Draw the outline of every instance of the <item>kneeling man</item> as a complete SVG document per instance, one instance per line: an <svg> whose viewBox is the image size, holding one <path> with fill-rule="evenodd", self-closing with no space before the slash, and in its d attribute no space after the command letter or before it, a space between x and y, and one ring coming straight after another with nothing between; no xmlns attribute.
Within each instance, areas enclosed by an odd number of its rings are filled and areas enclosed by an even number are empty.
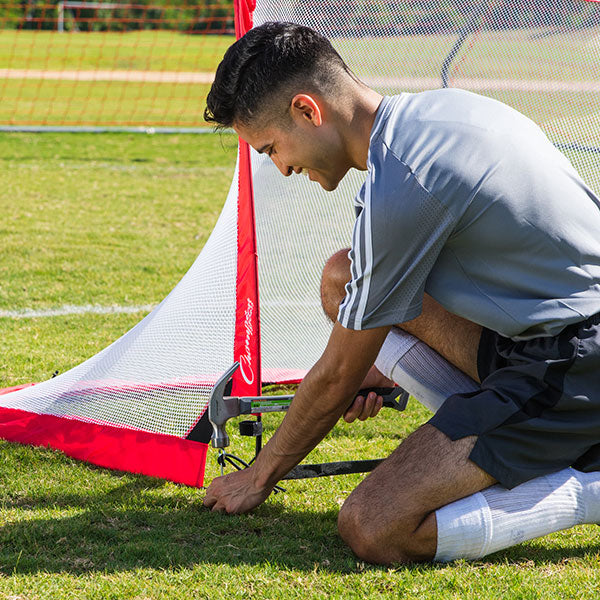
<svg viewBox="0 0 600 600"><path fill-rule="evenodd" d="M390 377L436 411L432 419L413 433L352 492L339 513L339 533L362 560L379 563L476 558L528 539L578 524L600 522L600 202L569 163L531 120L496 101L453 88L384 98L357 80L328 41L311 29L288 23L268 23L250 31L226 52L207 100L206 120L231 127L257 151L267 153L285 177L306 169L310 178L332 191L351 167L367 171L366 181L354 201L357 215L351 249L332 256L323 273L322 297L325 310L335 322L326 350L302 382L286 418L251 468L213 480L204 502L214 510L236 513L250 510L265 500L279 480L308 454L347 410L365 377ZM346 413L349 419L377 412L375 397L360 398Z"/></svg>

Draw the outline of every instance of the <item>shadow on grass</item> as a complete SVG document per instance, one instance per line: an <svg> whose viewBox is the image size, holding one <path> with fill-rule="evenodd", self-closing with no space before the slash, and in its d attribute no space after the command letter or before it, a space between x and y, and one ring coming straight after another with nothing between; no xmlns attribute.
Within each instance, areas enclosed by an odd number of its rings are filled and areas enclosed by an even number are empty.
<svg viewBox="0 0 600 600"><path fill-rule="evenodd" d="M4 508L29 509L27 517L0 527L0 574L22 574L42 572L76 574L94 571L118 572L146 567L159 569L166 568L191 567L203 563L238 565L268 563L311 572L317 563L339 572L356 571L356 560L338 536L336 526L337 511L291 511L279 505L277 495L250 515L230 516L210 512L202 506L202 494L184 492L161 494L163 482L149 478L127 476L127 481L103 495L49 493L45 495L31 495L2 501ZM61 517L48 516L48 508L81 508L78 514Z"/></svg>
<svg viewBox="0 0 600 600"><path fill-rule="evenodd" d="M102 495L52 493L4 501L4 507L27 508L39 513L39 517L23 519L0 527L0 574L57 573L118 572L147 567L157 569L191 567L201 564L253 565L268 564L303 571L325 570L342 574L357 572L357 560L338 536L336 526L337 511L294 510L280 506L277 495L249 515L229 516L213 513L202 507L200 494L159 493L165 482L149 478L127 476L127 481ZM545 563L585 557L592 553L600 553L600 544L545 549L522 546L495 555L484 563ZM61 517L47 517L49 507L81 508L78 515ZM421 565L419 569L438 569L435 565ZM388 567L368 567L376 570Z"/></svg>
<svg viewBox="0 0 600 600"><path fill-rule="evenodd" d="M545 548L526 543L493 554L481 560L482 562L489 565L500 565L507 564L518 566L533 565L537 567L542 565L555 564L557 565L573 559L585 559L592 555L600 556L600 542L589 544L582 544L581 541L573 541L573 545L566 545L562 543L558 546Z"/></svg>

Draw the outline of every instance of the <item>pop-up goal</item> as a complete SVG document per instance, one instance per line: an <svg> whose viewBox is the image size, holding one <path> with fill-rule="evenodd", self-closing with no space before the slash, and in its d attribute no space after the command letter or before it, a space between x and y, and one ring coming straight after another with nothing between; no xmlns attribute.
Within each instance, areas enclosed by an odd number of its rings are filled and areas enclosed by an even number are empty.
<svg viewBox="0 0 600 600"><path fill-rule="evenodd" d="M40 384L0 396L0 436L15 441L51 446L98 465L162 477L192 485L202 485L207 446L212 430L207 420L207 403L216 383L238 361L228 395L235 397L260 396L262 382L299 382L324 349L330 330L319 303L320 272L329 255L349 245L353 219L352 199L362 183L364 173L350 172L334 193L326 193L304 176L283 177L267 157L254 153L242 142L231 188L213 233L190 270L164 301L134 328L97 355L68 372ZM384 94L409 93L445 85L465 88L502 100L534 119L557 146L561 148L596 192L600 192L600 3L581 0L535 0L525 3L508 0L454 0L442 3L411 0L377 0L365 2L237 0L235 20L238 36L254 24L285 19L311 26L328 36L358 77Z"/></svg>

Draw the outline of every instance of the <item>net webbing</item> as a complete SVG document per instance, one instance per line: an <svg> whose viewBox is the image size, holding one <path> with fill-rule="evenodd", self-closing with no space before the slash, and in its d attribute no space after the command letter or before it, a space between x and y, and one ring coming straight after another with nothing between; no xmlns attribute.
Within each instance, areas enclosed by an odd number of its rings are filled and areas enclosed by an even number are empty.
<svg viewBox="0 0 600 600"><path fill-rule="evenodd" d="M536 0L526 4L505 0L458 0L436 3L413 0L393 0L350 3L258 0L254 17L255 25L270 20L288 20L310 25L328 36L357 75L382 93L412 92L444 85L463 87L507 102L534 119L563 150L595 191L600 192L600 4L579 0ZM184 437L204 410L212 383L233 363L236 304L238 182L237 171L221 217L203 251L186 276L161 305L120 340L70 372L42 384L0 398L0 406L124 428ZM323 264L334 251L349 245L353 220L352 197L362 183L363 173L350 172L334 193L326 193L304 176L283 177L267 157L252 153L256 217L263 381L298 379L320 357L330 329L320 307L319 280Z"/></svg>
<svg viewBox="0 0 600 600"><path fill-rule="evenodd" d="M270 20L302 22L327 36L358 77L385 95L442 87L446 78L448 86L464 88L507 102L537 122L555 144L561 148L596 192L600 192L600 5L579 0L535 0L526 4L505 0L457 0L441 3L412 0L392 0L363 3L309 2L258 0L254 17L255 26ZM335 193L327 193L303 176L282 177L266 156L253 154L254 183L256 199L263 368L273 379L284 378L288 369L309 369L326 345L329 329L320 307L319 278L324 262L336 250L349 246L353 219L352 198L365 177L359 172L350 172Z"/></svg>
<svg viewBox="0 0 600 600"><path fill-rule="evenodd" d="M29 2L9 0L0 5L0 127L141 127L194 128L205 125L202 116L205 100L217 65L225 50L233 41L233 8L231 0L153 0L119 1L53 0Z"/></svg>
<svg viewBox="0 0 600 600"><path fill-rule="evenodd" d="M219 219L202 252L185 276L161 304L129 332L98 354L68 372L40 384L0 397L0 406L103 424L183 437L204 412L212 386L232 363L235 310L237 215L237 171L231 189Z"/></svg>

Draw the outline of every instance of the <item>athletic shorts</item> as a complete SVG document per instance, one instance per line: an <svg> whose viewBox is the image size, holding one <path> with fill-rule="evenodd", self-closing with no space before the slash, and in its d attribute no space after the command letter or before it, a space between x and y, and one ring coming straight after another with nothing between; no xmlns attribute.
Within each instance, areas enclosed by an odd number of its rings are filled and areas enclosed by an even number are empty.
<svg viewBox="0 0 600 600"><path fill-rule="evenodd" d="M600 471L600 313L582 322L570 325L555 337L543 337L522 341L514 341L487 329L483 330L478 352L478 370L481 382L481 390L449 397L429 422L453 440L473 435L478 438L469 458L506 488L512 488L528 480L572 466L580 471Z"/></svg>

